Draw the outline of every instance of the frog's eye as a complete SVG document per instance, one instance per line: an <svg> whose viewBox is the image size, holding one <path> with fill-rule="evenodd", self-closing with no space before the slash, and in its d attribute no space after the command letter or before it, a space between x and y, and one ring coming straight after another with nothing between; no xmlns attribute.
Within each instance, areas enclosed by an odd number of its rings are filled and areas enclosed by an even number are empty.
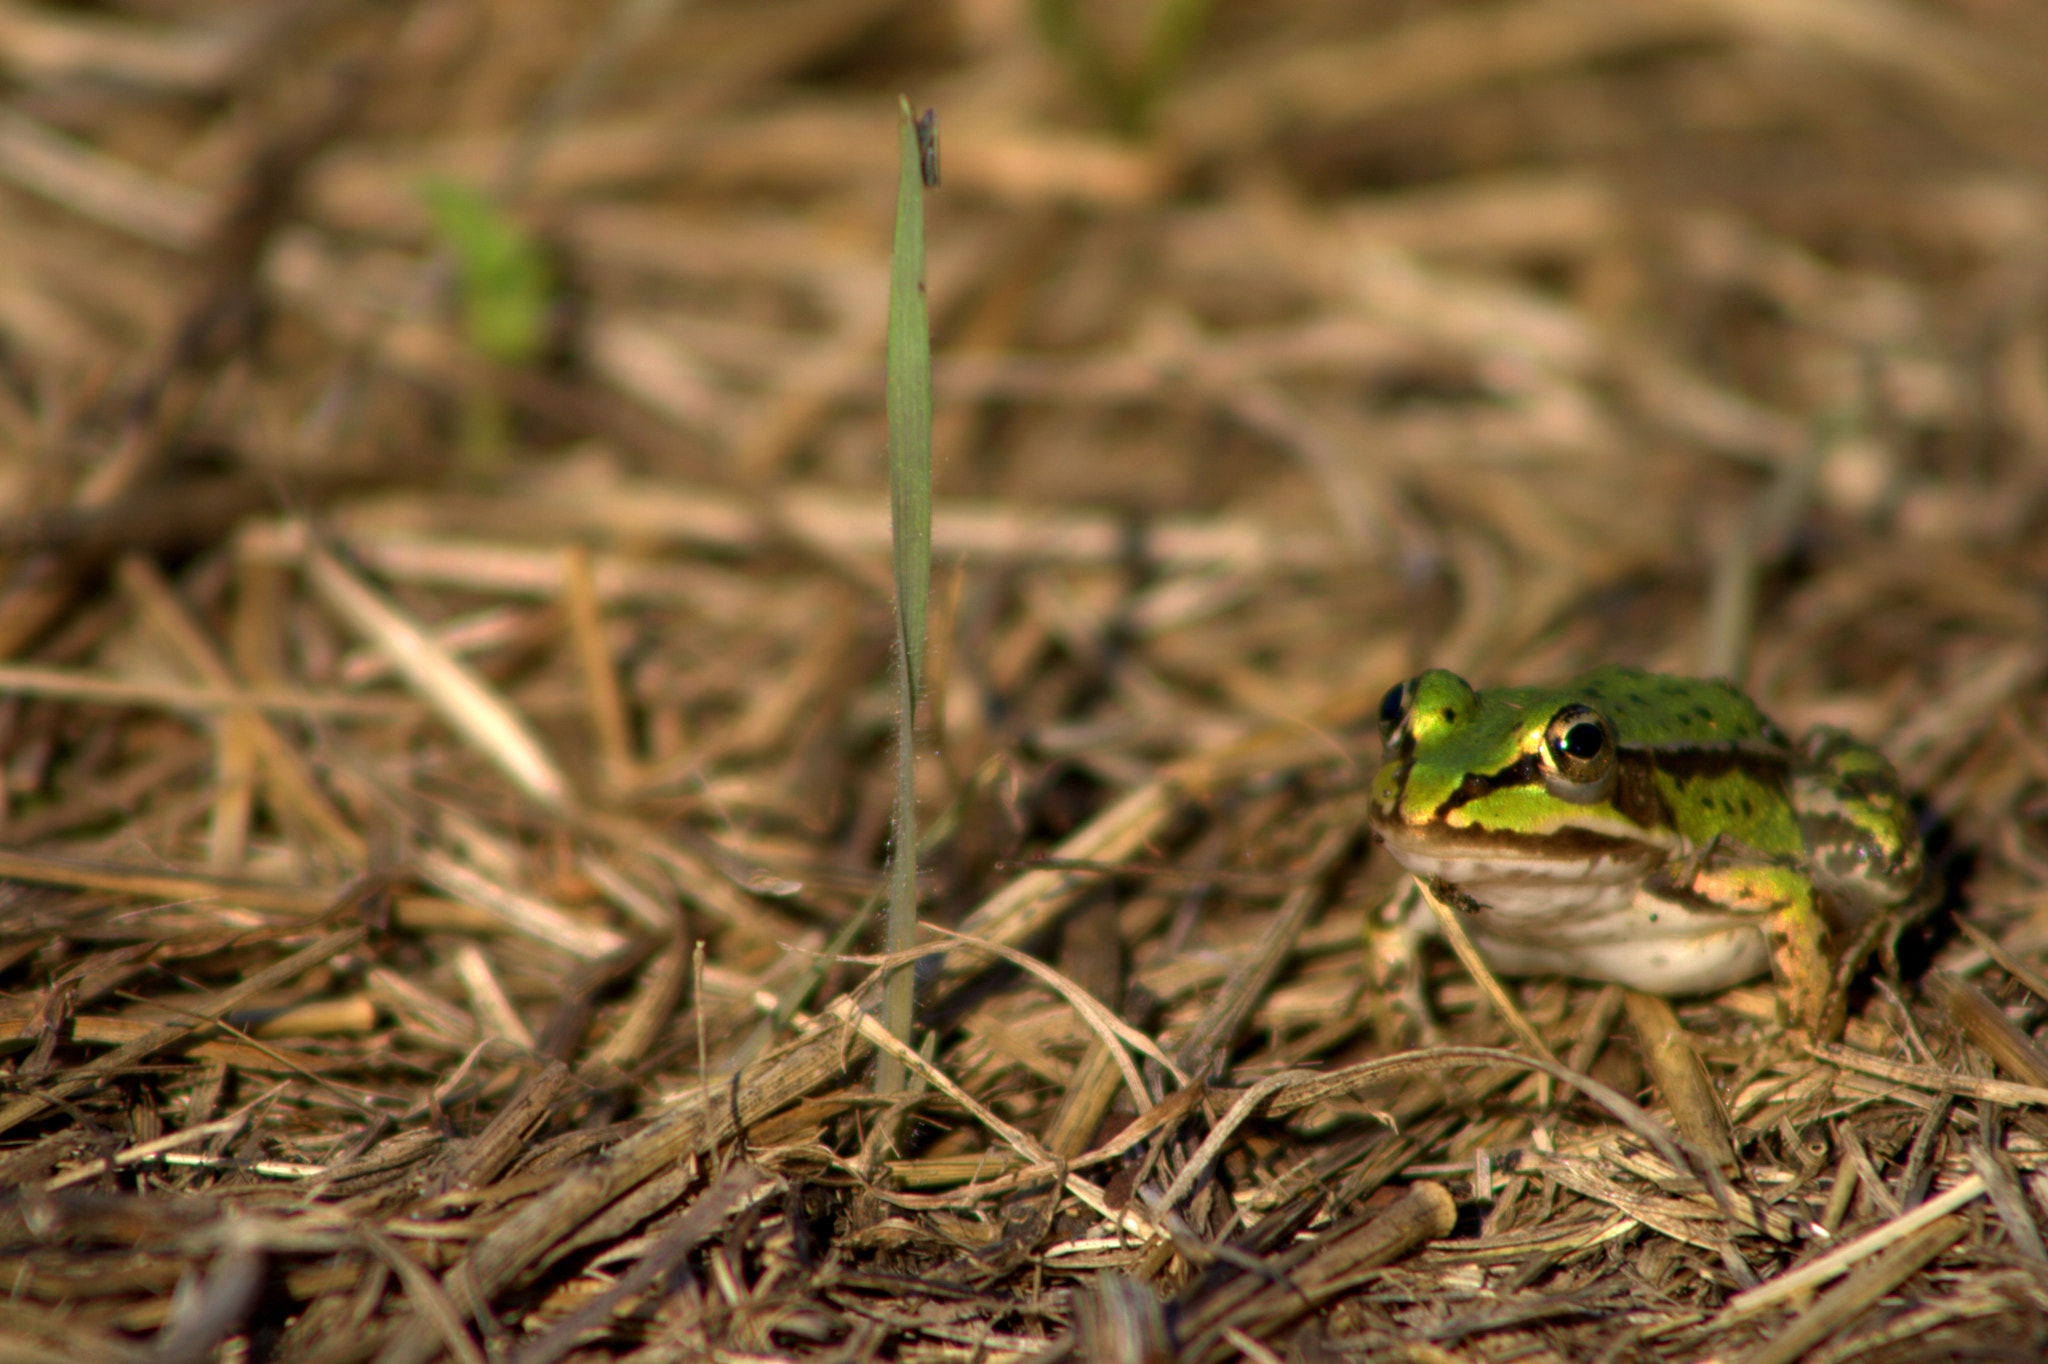
<svg viewBox="0 0 2048 1364"><path fill-rule="evenodd" d="M1571 803L1590 804L1605 799L1612 788L1617 767L1617 743L1610 723L1596 709L1576 704L1564 707L1553 716L1546 729L1543 749L1545 784L1550 793Z"/></svg>
<svg viewBox="0 0 2048 1364"><path fill-rule="evenodd" d="M1398 732L1407 713L1413 682L1403 682L1392 687L1383 695L1379 707L1379 727L1384 742L1391 743Z"/></svg>

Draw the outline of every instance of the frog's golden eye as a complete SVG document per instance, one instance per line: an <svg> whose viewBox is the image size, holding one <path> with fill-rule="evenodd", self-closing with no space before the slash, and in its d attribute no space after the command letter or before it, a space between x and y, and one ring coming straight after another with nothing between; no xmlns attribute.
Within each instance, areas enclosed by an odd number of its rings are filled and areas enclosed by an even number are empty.
<svg viewBox="0 0 2048 1364"><path fill-rule="evenodd" d="M1594 708L1576 703L1562 708L1552 717L1546 729L1543 748L1545 785L1552 795L1573 803L1590 804L1605 799L1612 789L1617 767L1617 742L1610 722Z"/></svg>
<svg viewBox="0 0 2048 1364"><path fill-rule="evenodd" d="M1406 717L1413 685L1412 680L1392 686L1382 697L1379 708L1379 725L1383 742L1392 743Z"/></svg>

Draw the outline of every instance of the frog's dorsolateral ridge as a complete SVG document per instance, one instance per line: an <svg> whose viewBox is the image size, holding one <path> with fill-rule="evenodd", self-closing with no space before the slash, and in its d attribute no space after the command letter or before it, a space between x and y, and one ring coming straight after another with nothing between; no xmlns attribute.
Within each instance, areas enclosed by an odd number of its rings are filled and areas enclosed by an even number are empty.
<svg viewBox="0 0 2048 1364"><path fill-rule="evenodd" d="M1796 746L1732 685L1609 666L1554 687L1475 689L1448 670L1430 670L1387 692L1379 716L1386 754L1373 786L1370 823L1393 857L1459 911L1472 940L1496 968L1511 974L1561 973L1615 982L1652 993L1685 994L1721 989L1772 968L1798 1022L1824 1032L1841 1017L1833 985L1841 945L1873 916L1892 913L1909 900L1921 876L1921 843L1895 773L1881 754L1838 730L1816 730Z"/></svg>

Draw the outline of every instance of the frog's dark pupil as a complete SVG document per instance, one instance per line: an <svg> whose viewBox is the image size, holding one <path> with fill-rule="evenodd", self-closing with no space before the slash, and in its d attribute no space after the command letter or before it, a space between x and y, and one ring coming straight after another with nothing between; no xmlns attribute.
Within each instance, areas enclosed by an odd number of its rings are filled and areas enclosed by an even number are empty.
<svg viewBox="0 0 2048 1364"><path fill-rule="evenodd" d="M1572 758L1582 761L1593 759L1601 753L1605 744L1605 733L1599 725L1591 722L1583 722L1573 725L1565 732L1560 745L1561 749Z"/></svg>

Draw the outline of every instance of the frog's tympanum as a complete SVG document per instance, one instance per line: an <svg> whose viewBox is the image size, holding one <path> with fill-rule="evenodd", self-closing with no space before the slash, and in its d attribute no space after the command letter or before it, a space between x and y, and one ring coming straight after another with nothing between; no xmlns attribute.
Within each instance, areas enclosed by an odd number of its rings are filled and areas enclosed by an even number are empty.
<svg viewBox="0 0 2048 1364"><path fill-rule="evenodd" d="M1892 914L1910 898L1921 876L1921 847L1911 812L1888 760L1838 729L1816 729L1795 745L1732 685L1609 666L1557 686L1477 690L1448 670L1430 670L1387 692L1379 716L1386 754L1373 786L1370 823L1393 857L1453 908L1487 961L1508 974L1570 973L1669 996L1717 990L1772 969L1796 1021L1824 1034L1839 1030L1842 1004L1834 983L1845 946L1876 915Z"/></svg>

